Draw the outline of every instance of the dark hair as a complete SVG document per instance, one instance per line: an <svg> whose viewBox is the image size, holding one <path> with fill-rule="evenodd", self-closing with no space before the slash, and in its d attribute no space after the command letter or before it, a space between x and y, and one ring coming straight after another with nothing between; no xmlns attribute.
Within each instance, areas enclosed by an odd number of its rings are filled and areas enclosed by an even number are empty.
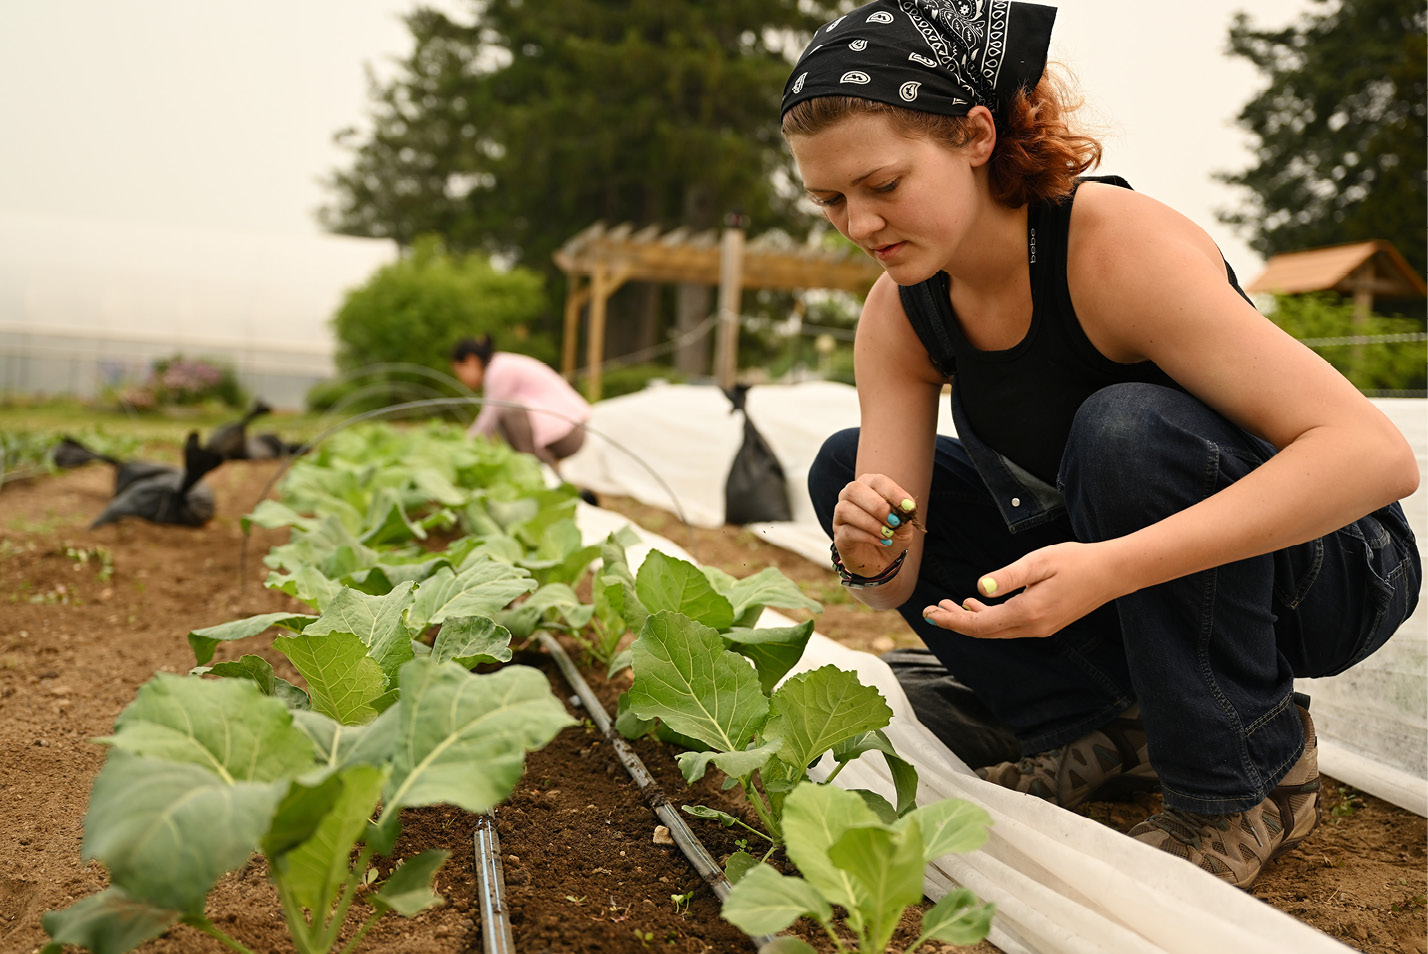
<svg viewBox="0 0 1428 954"><path fill-rule="evenodd" d="M490 335L486 334L479 339L467 337L461 339L452 347L449 360L453 363L462 363L469 357L474 355L480 360L483 366L488 364L494 350L494 345Z"/></svg>
<svg viewBox="0 0 1428 954"><path fill-rule="evenodd" d="M997 125L998 139L988 167L992 197L1011 209L1036 201L1055 200L1071 193L1076 177L1099 164L1103 148L1095 137L1071 130L1066 117L1081 105L1065 81L1048 70L1033 90L1018 89ZM911 138L925 137L955 148L967 145L972 135L965 117L928 113L854 97L834 96L806 100L793 106L783 118L781 130L785 138L818 133L853 115L885 115L899 135Z"/></svg>

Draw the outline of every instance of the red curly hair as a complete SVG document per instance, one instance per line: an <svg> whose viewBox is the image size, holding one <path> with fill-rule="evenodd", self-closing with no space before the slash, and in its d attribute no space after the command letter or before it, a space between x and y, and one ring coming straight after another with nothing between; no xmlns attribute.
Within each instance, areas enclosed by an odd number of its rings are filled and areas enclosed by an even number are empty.
<svg viewBox="0 0 1428 954"><path fill-rule="evenodd" d="M1065 80L1048 70L1033 90L1018 90L997 125L998 138L989 165L990 189L995 200L1013 209L1032 202L1054 201L1071 193L1076 178L1100 163L1102 148L1098 138L1071 129L1067 117L1082 105ZM956 149L966 145L973 137L966 118L917 111L857 97L833 96L806 100L793 106L782 120L781 130L784 137L816 134L853 115L879 115L887 117L897 134L909 138L927 138Z"/></svg>

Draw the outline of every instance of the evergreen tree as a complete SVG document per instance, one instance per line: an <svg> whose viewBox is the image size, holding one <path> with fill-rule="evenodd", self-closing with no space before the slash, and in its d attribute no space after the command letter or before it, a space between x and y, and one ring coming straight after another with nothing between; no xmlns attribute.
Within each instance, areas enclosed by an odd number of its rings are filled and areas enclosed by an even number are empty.
<svg viewBox="0 0 1428 954"><path fill-rule="evenodd" d="M1425 91L1427 14L1421 0L1315 0L1316 9L1297 24L1275 31L1255 30L1245 13L1238 14L1230 31L1228 52L1251 61L1268 79L1268 86L1243 108L1237 121L1257 138L1257 164L1243 172L1219 174L1220 179L1250 192L1248 208L1219 216L1248 233L1250 244L1263 255L1376 238L1389 239L1420 273L1424 274L1428 223L1425 189L1428 167Z"/></svg>
<svg viewBox="0 0 1428 954"><path fill-rule="evenodd" d="M328 180L336 199L319 214L327 227L341 233L390 237L405 245L424 233L438 233L453 250L477 249L550 272L550 254L572 235L597 220L710 229L737 207L760 229L797 223L791 193L775 189L775 173L788 165L777 131L778 103L792 56L812 29L829 16L832 4L793 0L469 0L469 17L464 21L427 8L407 16L415 47L390 82L374 83L371 132L340 135L352 152L352 164Z"/></svg>

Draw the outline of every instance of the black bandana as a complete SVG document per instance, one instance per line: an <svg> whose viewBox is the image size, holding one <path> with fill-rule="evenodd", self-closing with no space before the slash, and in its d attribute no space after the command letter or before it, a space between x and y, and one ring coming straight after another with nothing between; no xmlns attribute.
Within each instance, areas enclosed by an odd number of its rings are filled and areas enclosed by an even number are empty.
<svg viewBox="0 0 1428 954"><path fill-rule="evenodd" d="M1004 106L1017 89L1034 87L1043 73L1056 8L1013 0L874 0L821 27L801 56L785 87L780 116L801 101L824 96L851 96L937 114L962 116L978 105L989 107L1000 123Z"/></svg>

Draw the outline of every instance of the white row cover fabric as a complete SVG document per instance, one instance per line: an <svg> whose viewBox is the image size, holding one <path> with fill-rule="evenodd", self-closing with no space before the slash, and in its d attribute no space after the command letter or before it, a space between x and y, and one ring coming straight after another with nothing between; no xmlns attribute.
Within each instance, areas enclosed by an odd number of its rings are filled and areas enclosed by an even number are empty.
<svg viewBox="0 0 1428 954"><path fill-rule="evenodd" d="M564 478L598 493L624 495L679 514L691 525L711 527L723 524L725 482L731 462L742 441L742 421L718 387L688 385L661 385L597 403L588 426L591 434L582 451L562 464ZM1416 613L1380 651L1344 674L1329 679L1301 680L1300 688L1309 693L1320 742L1320 768L1332 777L1421 815L1428 815L1428 600L1421 600ZM836 430L859 425L856 391L851 386L823 381L793 385L753 387L747 394L747 412L780 460L787 477L793 521L753 524L747 528L767 541L821 563L828 560L828 540L814 516L806 488L807 469L822 441ZM1428 402L1421 399L1383 399L1375 401L1405 433L1418 455L1420 472L1428 472ZM1428 539L1428 489L1422 487L1403 504L1420 542ZM956 434L944 399L938 432Z"/></svg>
<svg viewBox="0 0 1428 954"><path fill-rule="evenodd" d="M1344 954L1352 949L1196 867L1087 818L982 780L918 721L891 669L875 655L852 650L815 633L795 672L831 664L857 675L861 683L878 688L895 714L887 733L897 753L917 766L920 805L956 796L983 806L993 818L989 842L976 852L946 855L928 866L924 883L926 896L934 902L959 885L998 905L989 940L1006 954L1203 954L1208 951L1272 954ZM868 788L893 799L893 785L881 757L867 754L845 768L834 783L846 788ZM577 517L586 543L595 542L627 523L623 517L582 503ZM653 549L687 560L691 554L667 539L635 528L643 542L626 550L632 569ZM766 609L759 626L791 626L791 619Z"/></svg>

